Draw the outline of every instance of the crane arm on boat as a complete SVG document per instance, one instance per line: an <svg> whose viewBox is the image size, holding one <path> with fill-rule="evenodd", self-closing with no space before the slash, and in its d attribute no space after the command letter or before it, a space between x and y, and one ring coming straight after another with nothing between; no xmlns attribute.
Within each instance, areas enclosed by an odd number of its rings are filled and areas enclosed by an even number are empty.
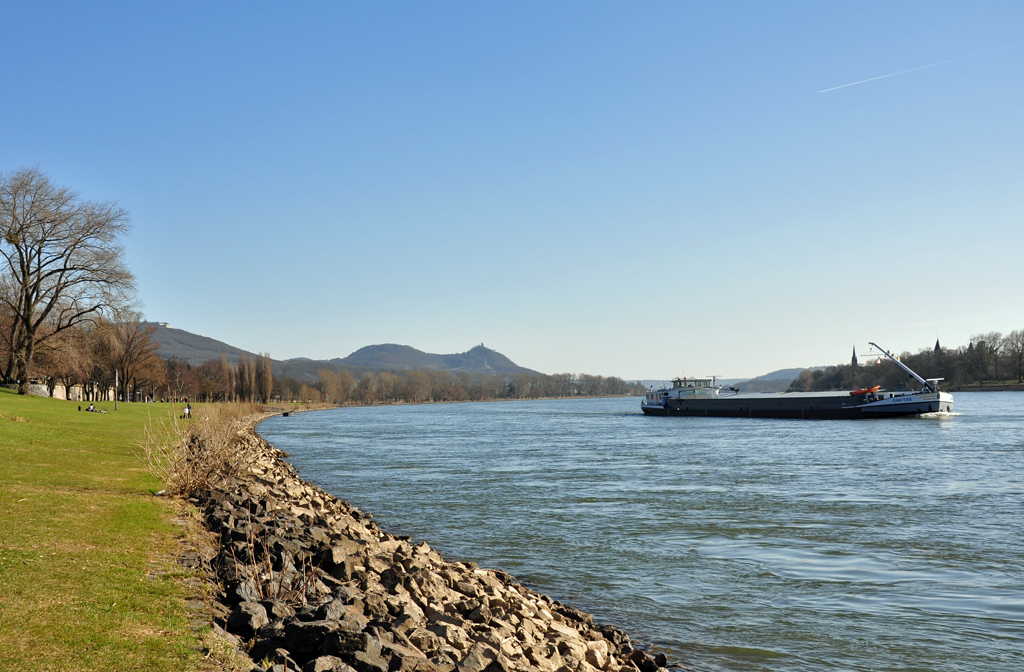
<svg viewBox="0 0 1024 672"><path fill-rule="evenodd" d="M927 389L932 392L937 392L937 386L928 380L926 380L900 361L899 359L880 346L873 342L869 342L869 344L881 351L885 356L922 384Z"/></svg>

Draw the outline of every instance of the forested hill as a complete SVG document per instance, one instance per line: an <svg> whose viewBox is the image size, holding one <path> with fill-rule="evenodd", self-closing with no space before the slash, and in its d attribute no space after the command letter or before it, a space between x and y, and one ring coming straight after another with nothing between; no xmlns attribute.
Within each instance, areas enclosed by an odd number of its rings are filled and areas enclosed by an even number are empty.
<svg viewBox="0 0 1024 672"><path fill-rule="evenodd" d="M235 363L240 355L254 356L255 354L211 338L195 334L179 329L172 328L163 323L147 322L143 326L156 328L151 338L159 345L159 355L165 359L179 359L187 361L191 366L198 366L211 359L219 359L224 353L231 362Z"/></svg>
<svg viewBox="0 0 1024 672"><path fill-rule="evenodd" d="M788 369L781 369L759 377L741 382L735 385L740 391L745 393L764 392L782 392L787 390L794 379L798 377L804 369L802 368L792 368Z"/></svg>
<svg viewBox="0 0 1024 672"><path fill-rule="evenodd" d="M418 369L461 371L472 373L534 373L533 371L517 365L504 355L481 345L475 347L464 353L441 355L422 352L409 346L393 344L371 345L360 349L338 362L346 366L393 370Z"/></svg>
<svg viewBox="0 0 1024 672"><path fill-rule="evenodd" d="M274 373L307 382L316 382L320 368L335 371L345 368L356 374L372 370L430 370L475 373L536 373L531 370L517 365L504 355L480 345L462 353L447 355L427 353L406 345L382 344L361 348L347 357L328 360L315 360L304 358L285 360L273 360ZM164 359L183 359L194 367L225 355L232 364L242 355L251 356L255 354L214 339L171 327L163 323L150 322L145 325L156 328L151 338L159 345L159 353Z"/></svg>

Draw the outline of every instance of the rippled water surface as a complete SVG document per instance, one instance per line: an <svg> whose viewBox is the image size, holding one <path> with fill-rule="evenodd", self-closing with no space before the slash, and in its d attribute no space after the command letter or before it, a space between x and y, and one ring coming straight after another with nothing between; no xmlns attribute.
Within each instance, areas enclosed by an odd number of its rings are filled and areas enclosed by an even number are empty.
<svg viewBox="0 0 1024 672"><path fill-rule="evenodd" d="M619 626L699 670L1023 670L1024 659L1024 393L963 393L955 395L957 414L894 420L818 421L644 417L635 398L348 408L266 420L259 430L290 458L303 476L372 514L386 530L427 541L453 559L469 559L512 572L523 582Z"/></svg>

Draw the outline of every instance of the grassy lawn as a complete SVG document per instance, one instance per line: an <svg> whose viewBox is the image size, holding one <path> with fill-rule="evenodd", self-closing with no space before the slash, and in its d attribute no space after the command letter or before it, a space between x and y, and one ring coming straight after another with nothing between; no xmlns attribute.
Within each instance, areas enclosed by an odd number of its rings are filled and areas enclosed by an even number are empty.
<svg viewBox="0 0 1024 672"><path fill-rule="evenodd" d="M12 390L0 389L0 670L166 670L205 669L210 664L197 649L198 637L192 630L184 602L190 595L180 579L187 573L170 560L178 550L183 528L172 521L176 511L168 499L151 496L161 487L135 455L135 445L151 412L155 420L169 416L169 404L121 404L115 413L112 402L96 404L108 414L78 412L79 402L17 396Z"/></svg>

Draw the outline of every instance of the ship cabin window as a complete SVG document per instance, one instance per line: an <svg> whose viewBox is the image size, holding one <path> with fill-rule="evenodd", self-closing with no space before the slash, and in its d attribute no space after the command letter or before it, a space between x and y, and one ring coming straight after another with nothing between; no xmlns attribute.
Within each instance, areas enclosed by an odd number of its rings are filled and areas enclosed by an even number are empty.
<svg viewBox="0 0 1024 672"><path fill-rule="evenodd" d="M673 388L685 388L689 389L700 388L710 388L712 381L709 379L696 379L690 380L677 378L673 380Z"/></svg>

